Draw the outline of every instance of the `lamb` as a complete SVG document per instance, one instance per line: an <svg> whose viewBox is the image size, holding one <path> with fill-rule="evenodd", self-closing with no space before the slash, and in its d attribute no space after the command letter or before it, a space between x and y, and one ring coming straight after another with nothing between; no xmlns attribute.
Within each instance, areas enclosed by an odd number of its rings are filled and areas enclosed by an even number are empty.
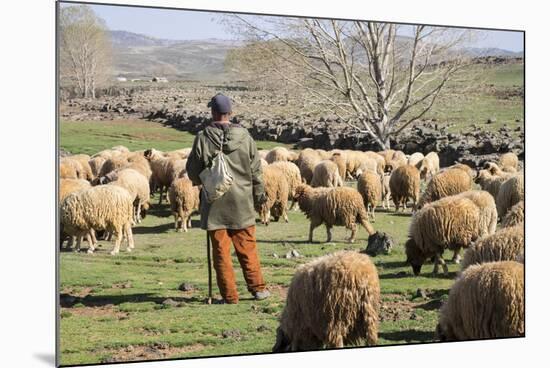
<svg viewBox="0 0 550 368"><path fill-rule="evenodd" d="M398 211L400 206L402 205L404 210L406 207L406 203L409 198L413 200L413 209L416 208L420 193L420 173L416 167L409 165L403 165L392 172L389 183L392 198L396 208L396 212Z"/></svg>
<svg viewBox="0 0 550 368"><path fill-rule="evenodd" d="M496 204L499 217L503 218L511 207L524 199L524 178L522 174L517 174L509 179L502 183L499 189L496 199Z"/></svg>
<svg viewBox="0 0 550 368"><path fill-rule="evenodd" d="M338 166L334 162L330 160L322 160L315 166L311 182L311 186L314 187L324 186L325 187L338 187L343 186L343 182L338 170Z"/></svg>
<svg viewBox="0 0 550 368"><path fill-rule="evenodd" d="M474 264L478 264L490 262L505 261L513 261L518 259L524 252L524 233L522 225L499 229L496 233L484 237L478 240L475 244L471 246L465 251L462 263L463 270Z"/></svg>
<svg viewBox="0 0 550 368"><path fill-rule="evenodd" d="M470 266L459 276L450 290L448 299L441 309L436 334L441 341L445 341L523 336L525 332L524 325L524 264L512 261L494 262Z"/></svg>
<svg viewBox="0 0 550 368"><path fill-rule="evenodd" d="M287 162L279 161L274 163L270 165L279 169L284 175L287 181L288 187L289 198L288 199L292 201L291 208L294 208L297 202L293 200L297 186L302 183L302 180L298 166L291 162Z"/></svg>
<svg viewBox="0 0 550 368"><path fill-rule="evenodd" d="M440 168L439 161L439 157L436 152L430 152L419 162L418 162L416 166L419 170L421 179L429 180L429 179L439 172Z"/></svg>
<svg viewBox="0 0 550 368"><path fill-rule="evenodd" d="M518 164L519 160L517 155L511 152L509 152L500 156L498 163L499 167L500 167L505 171L509 170L510 172L514 172L518 170Z"/></svg>
<svg viewBox="0 0 550 368"><path fill-rule="evenodd" d="M148 180L143 175L137 171L132 169L123 169L114 171L104 176L99 178L99 184L107 184L119 186L126 189L131 194L134 211L134 222L140 223L142 218L142 213L145 213L149 209L150 193L150 189Z"/></svg>
<svg viewBox="0 0 550 368"><path fill-rule="evenodd" d="M416 166L423 158L424 160L424 155L421 153L420 152L416 152L409 156L407 164L408 163L409 165Z"/></svg>
<svg viewBox="0 0 550 368"><path fill-rule="evenodd" d="M380 290L378 274L375 266L367 255L349 251L341 251L318 258L298 268L290 284L285 307L282 313L273 352L282 352L318 349L326 347L338 348L359 343L364 339L369 346L376 345L378 337L378 318L380 306Z"/></svg>
<svg viewBox="0 0 550 368"><path fill-rule="evenodd" d="M407 258L406 263L411 265L414 274L418 276L425 260L435 256L433 275L438 273L440 263L443 267L444 273L448 274L448 269L442 256L445 249L449 248L455 252L453 259L458 260L458 254L461 248L466 248L474 241L478 239L485 230L481 228L481 212L479 208L471 199L452 195L426 205L413 216L409 229L409 238L405 244Z"/></svg>
<svg viewBox="0 0 550 368"><path fill-rule="evenodd" d="M272 163L278 161L290 161L291 157L291 155L289 151L284 147L276 147L271 150L268 153L265 158L266 161L271 164Z"/></svg>
<svg viewBox="0 0 550 368"><path fill-rule="evenodd" d="M287 208L289 188L288 184L283 172L279 168L269 165L263 169L262 174L267 200L266 202L256 209L260 215L261 223L267 226L269 224L271 215L273 216L275 221L278 221L281 216L288 223Z"/></svg>
<svg viewBox="0 0 550 368"><path fill-rule="evenodd" d="M382 183L381 179L379 175L375 173L370 171L365 171L359 178L357 184L357 189L363 198L364 204L367 210L367 215L371 214L372 222L376 221L375 220L375 209L377 205L381 198L382 192Z"/></svg>
<svg viewBox="0 0 550 368"><path fill-rule="evenodd" d="M112 256L119 252L121 240L125 237L128 243L127 251L131 251L134 247L134 243L132 233L133 203L133 199L126 189L118 186L110 185L101 185L85 190L72 193L65 198L60 207L60 220L62 225L63 231L70 235L80 237L85 235L90 245L87 253L93 253L97 242L93 236L93 230L106 230L115 234L116 238L114 249L110 252ZM77 243L77 249L81 246Z"/></svg>
<svg viewBox="0 0 550 368"><path fill-rule="evenodd" d="M425 191L418 202L417 209L421 208L426 204L447 196L453 195L470 190L472 186L471 176L464 171L458 168L453 168L437 173L429 182Z"/></svg>
<svg viewBox="0 0 550 368"><path fill-rule="evenodd" d="M524 220L524 201L521 201L511 207L504 217L501 222L501 227L509 227L517 225L523 226Z"/></svg>
<svg viewBox="0 0 550 368"><path fill-rule="evenodd" d="M351 235L347 242L354 243L357 229L356 223L359 222L367 231L369 236L375 233L374 229L368 221L368 216L361 196L357 190L347 187L339 187L315 193L311 191L309 186L303 184L297 188L297 199L300 205L300 208L309 206L309 211L305 213L310 219L309 242L313 242L313 233L314 229L324 223L327 230L327 242L332 241L332 232L331 230L333 226L344 226L351 231ZM308 205L302 207L302 203Z"/></svg>
<svg viewBox="0 0 550 368"><path fill-rule="evenodd" d="M172 213L174 217L175 227L176 231L180 232L182 231L187 232L189 227L191 229L191 214L199 208L199 189L197 186L193 186L192 182L187 178L178 178L171 183L168 193Z"/></svg>

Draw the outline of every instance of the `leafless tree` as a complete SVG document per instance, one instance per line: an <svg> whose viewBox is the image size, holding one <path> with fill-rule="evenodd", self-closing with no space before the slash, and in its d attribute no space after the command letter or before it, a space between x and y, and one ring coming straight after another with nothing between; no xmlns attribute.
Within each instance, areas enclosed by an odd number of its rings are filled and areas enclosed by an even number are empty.
<svg viewBox="0 0 550 368"><path fill-rule="evenodd" d="M111 61L111 42L106 30L105 22L95 14L91 7L84 5L62 7L60 11L59 24L60 66L60 73L61 81L67 83L74 83L82 97L89 98L95 98L96 88L106 81L109 76Z"/></svg>
<svg viewBox="0 0 550 368"><path fill-rule="evenodd" d="M444 87L467 63L468 59L461 54L460 47L471 35L470 31L420 25L399 26L395 24L375 22L285 18L232 15L227 22L232 30L255 45L268 60L275 60L264 69L264 74L273 74L293 84L295 89L304 91L304 97L312 104L337 116L355 131L368 134L384 149L389 148L390 138L396 135L413 122L421 118L434 104ZM254 65L256 57L248 61L249 66ZM246 63L246 58L240 60Z"/></svg>

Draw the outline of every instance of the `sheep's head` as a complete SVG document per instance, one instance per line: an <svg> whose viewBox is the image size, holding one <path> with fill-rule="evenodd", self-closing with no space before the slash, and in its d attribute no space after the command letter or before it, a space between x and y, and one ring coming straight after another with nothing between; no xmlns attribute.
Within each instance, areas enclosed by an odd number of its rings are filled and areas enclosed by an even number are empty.
<svg viewBox="0 0 550 368"><path fill-rule="evenodd" d="M305 197L311 188L308 184L302 183L300 184L298 184L294 191L293 200L297 201L298 200Z"/></svg>
<svg viewBox="0 0 550 368"><path fill-rule="evenodd" d="M474 178L474 182L478 185L481 181L486 179L491 176L489 172L488 171L484 169L485 170L481 170L477 171L476 175Z"/></svg>
<svg viewBox="0 0 550 368"><path fill-rule="evenodd" d="M484 166L484 169L488 171L491 175L496 175L500 173L501 171L501 170L497 164L493 162L486 162Z"/></svg>
<svg viewBox="0 0 550 368"><path fill-rule="evenodd" d="M411 265L414 275L417 276L419 275L423 264L426 258L424 254L420 250L417 246L414 240L410 237L405 244L406 256L407 256L406 260L406 264Z"/></svg>
<svg viewBox="0 0 550 368"><path fill-rule="evenodd" d="M291 346L291 342L289 338L279 326L277 329L277 335L275 344L272 349L272 352L277 353L290 351Z"/></svg>

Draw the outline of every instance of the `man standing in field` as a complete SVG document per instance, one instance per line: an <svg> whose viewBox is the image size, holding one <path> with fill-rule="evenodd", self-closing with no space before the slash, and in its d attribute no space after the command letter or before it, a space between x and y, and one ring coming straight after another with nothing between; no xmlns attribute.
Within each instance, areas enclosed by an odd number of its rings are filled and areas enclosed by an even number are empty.
<svg viewBox="0 0 550 368"><path fill-rule="evenodd" d="M256 144L245 128L229 121L232 111L230 99L222 94L216 94L207 105L211 108L212 121L206 128L198 133L186 165L187 174L195 185L201 185L200 173L211 164L213 158L222 146L225 162L233 177L233 182L229 190L211 203L206 200L204 191L201 191L200 213L201 217L201 227L207 231L212 243L213 259L217 283L224 302L230 304L237 303L239 299L230 251L233 244L247 284L248 289L257 301L269 297L262 274L257 250L255 234L255 205L265 202L264 186L262 180L260 158L257 153Z"/></svg>

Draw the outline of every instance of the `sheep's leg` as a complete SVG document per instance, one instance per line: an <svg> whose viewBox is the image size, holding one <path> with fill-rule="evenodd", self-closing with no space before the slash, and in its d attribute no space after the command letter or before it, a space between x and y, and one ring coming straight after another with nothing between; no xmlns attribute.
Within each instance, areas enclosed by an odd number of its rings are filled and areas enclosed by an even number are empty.
<svg viewBox="0 0 550 368"><path fill-rule="evenodd" d="M92 230L86 234L86 239L89 245L89 247L87 251L87 253L91 254L94 252L95 248L95 243L94 241L95 237L93 233L93 230Z"/></svg>
<svg viewBox="0 0 550 368"><path fill-rule="evenodd" d="M327 235L327 239L326 241L327 243L332 241L332 227L327 224L326 227Z"/></svg>
<svg viewBox="0 0 550 368"><path fill-rule="evenodd" d="M79 252L80 250L81 243L82 239L82 236L78 235L80 236L76 237L76 245L74 249L74 252Z"/></svg>
<svg viewBox="0 0 550 368"><path fill-rule="evenodd" d="M456 248L454 251L454 253L451 261L455 263L455 264L459 264L461 259L460 254L460 248Z"/></svg>
<svg viewBox="0 0 550 368"><path fill-rule="evenodd" d="M191 214L187 217L188 224L187 222L187 226L189 229L192 228Z"/></svg>
<svg viewBox="0 0 550 368"><path fill-rule="evenodd" d="M344 347L343 338L341 335L339 335L336 340L335 344L334 344L336 348L342 348Z"/></svg>
<svg viewBox="0 0 550 368"><path fill-rule="evenodd" d="M115 255L119 253L121 241L123 237L123 233L122 228L118 227L120 228L115 229L115 236L116 236L115 240L115 244L113 249L110 253L111 255Z"/></svg>
<svg viewBox="0 0 550 368"><path fill-rule="evenodd" d="M184 216L183 218L182 216L182 227L184 232L188 232L187 226L188 222L188 218Z"/></svg>
<svg viewBox="0 0 550 368"><path fill-rule="evenodd" d="M162 204L163 194L164 190L164 186L162 184L160 187L159 205Z"/></svg>
<svg viewBox="0 0 550 368"><path fill-rule="evenodd" d="M127 241L127 251L130 252L133 248L134 250L134 243L132 229L130 224L126 224L124 230L126 231L124 231Z"/></svg>
<svg viewBox="0 0 550 368"><path fill-rule="evenodd" d="M372 209L372 221L374 224L375 220L375 207L373 204Z"/></svg>
<svg viewBox="0 0 550 368"><path fill-rule="evenodd" d="M312 243L313 241L313 233L314 229L320 225L321 225L322 221L320 221L317 219L311 218L309 236L309 242Z"/></svg>
<svg viewBox="0 0 550 368"><path fill-rule="evenodd" d="M432 274L434 277L438 274L439 270L439 267L440 263L443 267L445 277L446 276L448 275L448 268L442 256L442 254L436 254L435 259L434 265L434 269Z"/></svg>
<svg viewBox="0 0 550 368"><path fill-rule="evenodd" d="M354 243L356 235L357 227L355 223L354 223L349 227L351 230L351 235L349 239L348 240L349 243Z"/></svg>

